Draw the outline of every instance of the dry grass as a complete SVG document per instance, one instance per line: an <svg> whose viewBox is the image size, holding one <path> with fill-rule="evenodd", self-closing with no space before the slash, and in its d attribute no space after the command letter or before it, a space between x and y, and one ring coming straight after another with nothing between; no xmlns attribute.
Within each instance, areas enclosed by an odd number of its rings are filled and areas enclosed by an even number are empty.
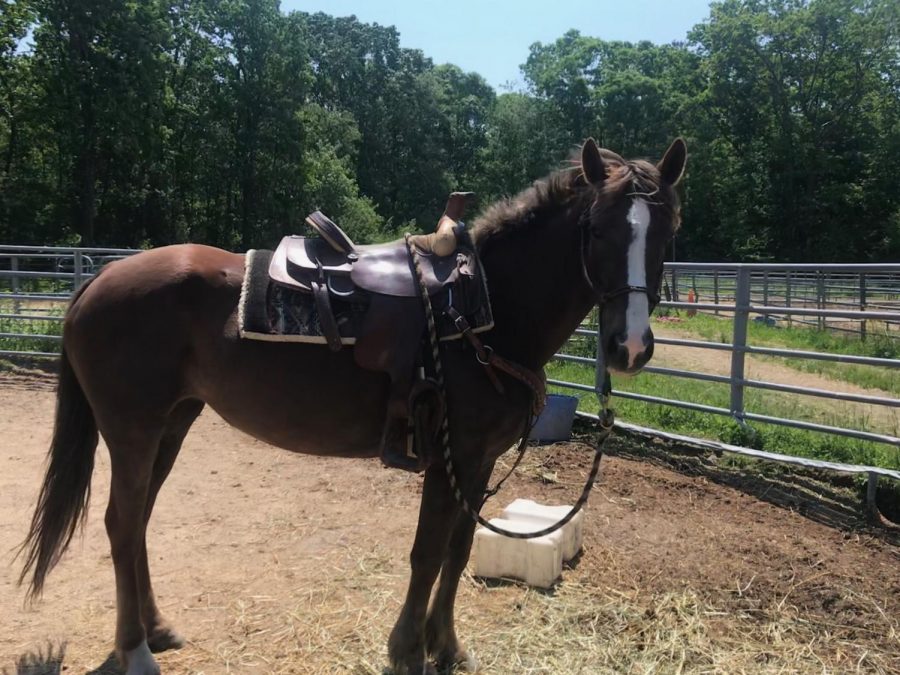
<svg viewBox="0 0 900 675"><path fill-rule="evenodd" d="M816 624L788 603L777 603L765 610L750 611L705 599L692 589L653 595L619 592L576 582L562 584L554 596L528 591L503 614L493 616L491 623L482 622L484 650L479 654L489 673L638 673L661 672L734 673L757 672L897 672L900 668L898 660L898 628L896 619L888 624L886 634L859 635L853 626Z"/></svg>
<svg viewBox="0 0 900 675"><path fill-rule="evenodd" d="M748 595L752 580L708 597L689 587L662 593L619 589L629 584L580 565L565 572L563 580L552 592L539 591L514 583L485 582L466 575L461 586L457 626L485 673L515 674L681 673L900 673L900 617L887 615L876 598L857 597L850 588L829 587L857 607L867 606L882 618L877 627L865 621L843 621L835 614L819 616L792 603L794 591L820 582L814 577L797 580L787 593L766 598ZM221 667L215 672L382 675L387 661L385 642L400 605L406 575L393 573L389 555L376 551L353 551L344 560L356 560L355 564L336 563L327 583L297 589L286 606L283 599L266 596L241 596L227 603L232 625L211 654L193 646L181 652L162 655L161 662L166 673L201 673L212 657Z"/></svg>

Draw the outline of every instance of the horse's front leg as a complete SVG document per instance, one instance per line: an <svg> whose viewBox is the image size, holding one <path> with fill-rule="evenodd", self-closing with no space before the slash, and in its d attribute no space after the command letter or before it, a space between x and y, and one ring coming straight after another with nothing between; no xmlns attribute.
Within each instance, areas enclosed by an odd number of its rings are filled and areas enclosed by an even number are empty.
<svg viewBox="0 0 900 675"><path fill-rule="evenodd" d="M425 645L425 622L428 604L432 588L446 556L451 533L459 508L451 492L443 464L435 461L426 471L417 529L413 548L410 556L411 572L406 598L398 619L391 633L388 648L391 666L396 675L416 675L433 673L435 669L428 663Z"/></svg>
<svg viewBox="0 0 900 675"><path fill-rule="evenodd" d="M426 648L429 655L433 657L439 669L443 671L448 671L455 667L465 672L476 672L478 663L463 647L456 636L454 624L454 613L455 601L461 576L469 560L476 522L461 509L453 528L447 556L441 569L439 585L426 622ZM474 509L479 509L493 468L493 461L474 481L466 496L468 502Z"/></svg>

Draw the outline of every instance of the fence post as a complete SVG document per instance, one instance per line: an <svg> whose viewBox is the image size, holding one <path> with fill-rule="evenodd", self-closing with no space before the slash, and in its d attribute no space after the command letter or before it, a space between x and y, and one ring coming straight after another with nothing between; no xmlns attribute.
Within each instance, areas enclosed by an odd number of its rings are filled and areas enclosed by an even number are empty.
<svg viewBox="0 0 900 675"><path fill-rule="evenodd" d="M768 307L769 303L769 274L768 270L763 270L763 305ZM765 325L768 325L768 313L763 315Z"/></svg>
<svg viewBox="0 0 900 675"><path fill-rule="evenodd" d="M865 311L867 301L866 278L865 272L861 272L859 275L859 307L860 311ZM867 336L867 323L864 317L861 321L860 332L862 341L865 341Z"/></svg>
<svg viewBox="0 0 900 675"><path fill-rule="evenodd" d="M715 310L715 315L718 316L719 314L718 306L719 302L719 273L718 269L715 269L713 274L714 296L714 304L717 306Z"/></svg>
<svg viewBox="0 0 900 675"><path fill-rule="evenodd" d="M823 272L819 271L817 274L817 308L821 310L825 310L825 280ZM825 329L825 318L823 315L819 315L818 320L818 329L824 331Z"/></svg>
<svg viewBox="0 0 900 675"><path fill-rule="evenodd" d="M790 270L788 269L785 273L785 304L788 309L792 308L791 307L791 279ZM792 328L792 315L788 312L787 316L788 326Z"/></svg>
<svg viewBox="0 0 900 675"><path fill-rule="evenodd" d="M732 344L730 409L733 417L743 425L744 407L744 386L745 348L747 344L747 336L749 309L751 297L751 273L748 267L740 266L737 273L737 280Z"/></svg>
<svg viewBox="0 0 900 675"><path fill-rule="evenodd" d="M10 268L12 273L11 280L11 286L13 295L18 295L20 289L19 278L16 273L19 271L18 257L14 255L10 258ZM13 314L20 314L20 302L18 298L13 299Z"/></svg>
<svg viewBox="0 0 900 675"><path fill-rule="evenodd" d="M74 249L73 270L73 292L77 291L82 284L83 276L83 255L80 249Z"/></svg>
<svg viewBox="0 0 900 675"><path fill-rule="evenodd" d="M679 302L678 283L678 273L677 268L673 267L672 270L672 302Z"/></svg>
<svg viewBox="0 0 900 675"><path fill-rule="evenodd" d="M877 503L877 495L879 475L868 471L867 480L866 509L868 521L871 523L880 523L880 515Z"/></svg>

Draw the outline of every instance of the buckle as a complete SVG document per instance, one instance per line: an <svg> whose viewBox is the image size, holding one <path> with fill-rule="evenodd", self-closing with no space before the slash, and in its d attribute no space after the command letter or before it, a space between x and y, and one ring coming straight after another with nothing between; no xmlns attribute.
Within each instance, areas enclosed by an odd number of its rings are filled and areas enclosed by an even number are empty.
<svg viewBox="0 0 900 675"><path fill-rule="evenodd" d="M457 330L458 330L462 333L465 333L471 330L471 326L463 315L458 313L454 319L453 317L453 322Z"/></svg>
<svg viewBox="0 0 900 675"><path fill-rule="evenodd" d="M486 366L490 365L490 361L494 351L492 347L488 345L484 345L483 349L486 356L484 360L482 360L481 356L477 351L475 355L477 360L481 365Z"/></svg>

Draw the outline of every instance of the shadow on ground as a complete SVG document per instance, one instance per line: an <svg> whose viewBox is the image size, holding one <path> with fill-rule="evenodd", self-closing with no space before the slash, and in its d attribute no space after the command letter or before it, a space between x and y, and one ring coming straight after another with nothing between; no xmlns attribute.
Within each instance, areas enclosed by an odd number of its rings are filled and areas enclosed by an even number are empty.
<svg viewBox="0 0 900 675"><path fill-rule="evenodd" d="M12 671L7 667L1 668L0 675L61 675L64 671L69 672L69 666L63 665L66 649L66 643L55 645L48 643L46 651L28 652L18 657ZM120 667L114 653L110 653L104 662L98 666L86 672L86 675L122 675L123 671Z"/></svg>
<svg viewBox="0 0 900 675"><path fill-rule="evenodd" d="M86 675L122 675L124 671L121 669L114 653L110 653L104 662L94 669L87 672Z"/></svg>
<svg viewBox="0 0 900 675"><path fill-rule="evenodd" d="M58 675L62 673L66 647L65 643L56 644L48 643L45 653L43 649L36 652L28 652L18 657L12 671L5 666L0 673L4 675Z"/></svg>
<svg viewBox="0 0 900 675"><path fill-rule="evenodd" d="M875 536L895 545L900 545L900 526L888 521L883 527L871 526L867 519L864 496L856 477L758 461L746 462L734 461L727 455L721 456L704 449L650 440L638 434L629 434L620 430L607 446L608 454L625 458L651 462L687 475L701 476L710 481L731 487L768 503L797 512L813 521L844 531L856 531L863 529ZM883 515L893 519L897 518L897 505L893 503L894 494L879 490L878 503Z"/></svg>

